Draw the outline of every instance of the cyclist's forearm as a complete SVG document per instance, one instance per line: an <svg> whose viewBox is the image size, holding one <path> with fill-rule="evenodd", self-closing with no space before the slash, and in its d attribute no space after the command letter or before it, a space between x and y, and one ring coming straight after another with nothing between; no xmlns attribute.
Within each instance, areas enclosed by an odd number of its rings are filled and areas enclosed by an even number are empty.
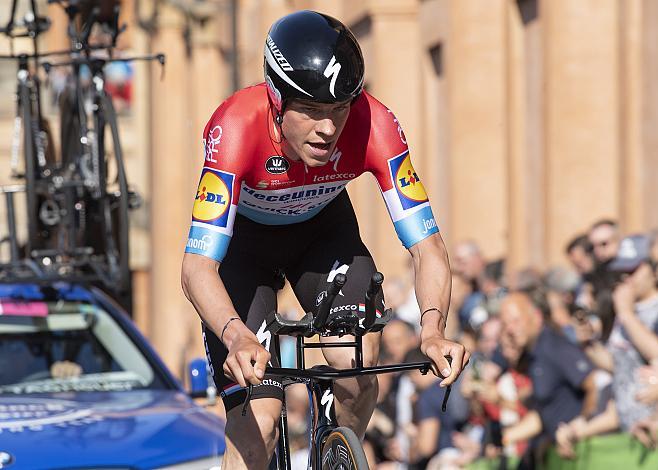
<svg viewBox="0 0 658 470"><path fill-rule="evenodd" d="M413 258L415 277L415 289L418 302L421 312L431 309L439 309L427 311L423 317L421 338L438 334L444 337L451 290L451 278L447 252L441 236L437 233L423 240L410 248L410 252Z"/></svg>
<svg viewBox="0 0 658 470"><path fill-rule="evenodd" d="M197 259L193 257L202 258L198 255L185 254L183 264L181 280L184 293L204 322L219 338L224 330L223 343L228 346L239 334L248 330L241 320L232 321L230 325L223 330L230 318L239 316L235 310L224 285L217 271L217 264L211 260Z"/></svg>

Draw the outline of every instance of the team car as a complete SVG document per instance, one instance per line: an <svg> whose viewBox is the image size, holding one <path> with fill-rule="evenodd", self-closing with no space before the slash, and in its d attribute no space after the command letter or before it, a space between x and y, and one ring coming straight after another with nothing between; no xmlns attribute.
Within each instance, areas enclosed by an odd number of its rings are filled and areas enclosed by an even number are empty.
<svg viewBox="0 0 658 470"><path fill-rule="evenodd" d="M186 393L130 319L111 299L98 289L63 283L46 285L24 284L0 284L0 469L77 469L81 468L146 469L219 469L225 446L223 420L196 404L191 397L204 395L207 381L205 360L199 360L191 370L202 390Z"/></svg>

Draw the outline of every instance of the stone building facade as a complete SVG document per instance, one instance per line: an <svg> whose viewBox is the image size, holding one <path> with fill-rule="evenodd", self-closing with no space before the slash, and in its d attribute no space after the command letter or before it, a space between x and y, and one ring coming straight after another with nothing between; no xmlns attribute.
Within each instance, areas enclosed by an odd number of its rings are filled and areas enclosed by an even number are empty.
<svg viewBox="0 0 658 470"><path fill-rule="evenodd" d="M131 181L145 196L148 205L136 216L133 234L133 264L136 274L135 319L177 373L187 358L200 352L198 319L180 290L179 271L193 198L202 162L201 130L212 112L235 88L261 82L263 41L269 25L277 18L298 9L315 9L339 18L353 29L365 52L367 89L395 112L405 131L416 167L426 187L448 246L466 237L477 241L489 257L507 256L512 267L562 265L565 242L601 217L619 218L624 231L638 231L658 227L658 13L658 0L235 0L161 2L124 0L122 16L129 27L121 45L132 54L163 52L168 56L164 74L158 65L135 64L133 111L122 120ZM397 240L374 179L366 174L348 188L358 213L363 237L386 276L400 275L406 268L408 255ZM62 14L50 7L54 25L46 41L49 48L67 46ZM11 112L2 107L1 136L10 132ZM237 8L236 31L237 57L233 56L232 4ZM4 93L11 73L2 72ZM8 144L6 138L0 144L4 161Z"/></svg>

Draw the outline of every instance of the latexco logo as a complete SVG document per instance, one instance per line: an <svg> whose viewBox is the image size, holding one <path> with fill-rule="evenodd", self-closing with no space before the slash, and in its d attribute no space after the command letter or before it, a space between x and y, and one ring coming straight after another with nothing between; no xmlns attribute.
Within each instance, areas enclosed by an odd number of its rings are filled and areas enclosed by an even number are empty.
<svg viewBox="0 0 658 470"><path fill-rule="evenodd" d="M265 166L267 172L271 174L281 174L287 172L290 166L289 162L285 158L281 156L272 156L267 159Z"/></svg>
<svg viewBox="0 0 658 470"><path fill-rule="evenodd" d="M344 305L336 307L330 309L330 313L333 313L343 311L352 311L357 312L359 311L359 307L357 305L353 304L351 305Z"/></svg>

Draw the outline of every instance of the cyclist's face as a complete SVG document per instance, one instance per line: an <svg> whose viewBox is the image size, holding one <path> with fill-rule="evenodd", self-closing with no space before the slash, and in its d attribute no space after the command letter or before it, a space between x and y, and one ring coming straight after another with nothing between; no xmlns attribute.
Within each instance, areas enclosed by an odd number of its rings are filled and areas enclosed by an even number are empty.
<svg viewBox="0 0 658 470"><path fill-rule="evenodd" d="M301 100L292 100L285 109L281 127L285 138L282 145L285 153L294 160L302 160L308 167L316 167L325 165L329 160L334 150L338 139L346 123L350 110L350 101L332 104L317 103Z"/></svg>

